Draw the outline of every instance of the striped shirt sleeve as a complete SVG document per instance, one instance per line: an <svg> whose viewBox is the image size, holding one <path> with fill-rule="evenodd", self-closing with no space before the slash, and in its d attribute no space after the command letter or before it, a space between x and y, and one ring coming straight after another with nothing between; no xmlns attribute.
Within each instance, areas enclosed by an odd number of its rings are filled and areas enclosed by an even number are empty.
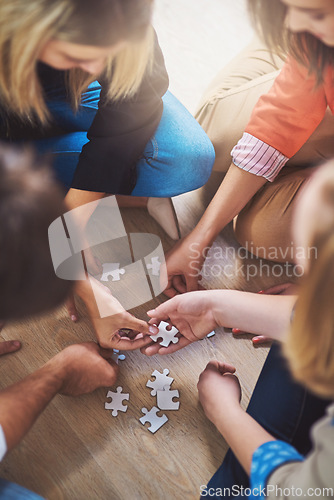
<svg viewBox="0 0 334 500"><path fill-rule="evenodd" d="M0 461L2 460L5 455L7 451L7 445L4 433L1 424L0 426Z"/></svg>
<svg viewBox="0 0 334 500"><path fill-rule="evenodd" d="M242 169L258 176L262 176L268 181L272 182L289 159L279 151L259 139L248 133L244 133L242 137L233 149L231 153L233 163Z"/></svg>

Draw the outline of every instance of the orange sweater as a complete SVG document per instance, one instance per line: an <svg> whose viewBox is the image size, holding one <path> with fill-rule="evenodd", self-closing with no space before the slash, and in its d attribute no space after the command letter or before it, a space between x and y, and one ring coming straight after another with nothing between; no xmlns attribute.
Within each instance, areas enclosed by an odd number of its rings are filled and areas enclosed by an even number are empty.
<svg viewBox="0 0 334 500"><path fill-rule="evenodd" d="M328 68L324 77L324 81L320 86L316 86L316 79L315 75L308 76L308 69L301 65L293 58L289 57L269 92L260 98L253 111L245 132L254 136L279 151L288 158L292 157L303 145L323 119L327 107L328 105L334 114L334 67Z"/></svg>

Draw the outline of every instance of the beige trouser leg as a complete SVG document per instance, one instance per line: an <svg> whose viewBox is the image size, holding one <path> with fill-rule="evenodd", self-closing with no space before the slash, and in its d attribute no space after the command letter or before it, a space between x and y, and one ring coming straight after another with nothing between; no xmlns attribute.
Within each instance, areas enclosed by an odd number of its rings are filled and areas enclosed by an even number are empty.
<svg viewBox="0 0 334 500"><path fill-rule="evenodd" d="M305 167L314 165L334 156L334 117L328 109L323 121L298 153L289 161L275 181L264 186L247 205L238 217L236 225L236 237L242 245L261 247L258 252L259 256L266 257L270 252L271 260L288 261L293 260L293 248L291 248L291 218L296 194L312 170ZM242 135L254 107L259 97L270 89L284 62L276 55L273 59L269 52L257 39L249 46L217 75L203 97L195 116L212 141L216 151L214 170L227 171L231 161L230 152ZM273 247L278 249L276 259ZM286 248L290 249L286 257Z"/></svg>

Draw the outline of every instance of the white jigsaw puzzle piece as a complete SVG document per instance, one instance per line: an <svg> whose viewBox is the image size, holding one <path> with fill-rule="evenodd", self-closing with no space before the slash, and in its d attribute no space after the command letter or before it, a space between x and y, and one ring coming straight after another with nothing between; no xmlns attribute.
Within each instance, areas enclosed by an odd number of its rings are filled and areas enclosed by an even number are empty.
<svg viewBox="0 0 334 500"><path fill-rule="evenodd" d="M153 276L159 276L160 272L161 262L159 261L159 257L152 257L151 259L151 263L146 265L146 266L149 271L150 269Z"/></svg>
<svg viewBox="0 0 334 500"><path fill-rule="evenodd" d="M164 369L162 373L156 370L151 375L155 377L154 381L149 380L146 385L147 387L152 388L151 395L154 396L157 394L157 390L163 390L165 386L170 386L172 383L174 379L172 377L168 377L169 371L168 369Z"/></svg>
<svg viewBox="0 0 334 500"><path fill-rule="evenodd" d="M141 412L145 415L138 420L144 425L147 421L148 422L152 425L147 429L152 433L154 433L160 428L168 421L168 417L164 414L163 413L161 417L157 415L157 411L158 413L160 409L154 406L149 412L146 408L142 408Z"/></svg>
<svg viewBox="0 0 334 500"><path fill-rule="evenodd" d="M120 264L121 263L106 263L102 265L103 269L103 272L100 281L104 281L106 282L108 281L110 276L112 277L112 281L120 281L120 275L126 274L125 273L125 269L121 268L119 268Z"/></svg>
<svg viewBox="0 0 334 500"><path fill-rule="evenodd" d="M119 386L118 388L117 386L117 392L109 391L108 392L106 396L107 397L112 399L113 400L109 403L105 403L105 409L109 410L113 410L112 412L112 416L116 417L118 415L118 411L126 412L128 408L128 406L123 405L123 401L125 400L129 400L129 394L125 393L122 393L123 388Z"/></svg>
<svg viewBox="0 0 334 500"><path fill-rule="evenodd" d="M162 410L178 410L181 402L177 401L178 402L173 401L173 398L179 398L179 391L177 390L172 390L171 391L170 386L165 386L163 390L158 390L157 393L157 406Z"/></svg>
<svg viewBox="0 0 334 500"><path fill-rule="evenodd" d="M119 361L122 361L127 357L123 354L119 354L119 350L115 349L113 349L113 353L110 358L111 359L112 359L117 365Z"/></svg>
<svg viewBox="0 0 334 500"><path fill-rule="evenodd" d="M176 344L179 340L179 337L176 337L177 333L179 333L179 331L173 325L170 330L166 328L171 326L166 322L162 321L161 321L158 327L159 331L160 332L156 335L152 336L149 337L155 342L159 341L157 340L161 338L163 339L159 343L160 345L164 347L168 347L170 343Z"/></svg>

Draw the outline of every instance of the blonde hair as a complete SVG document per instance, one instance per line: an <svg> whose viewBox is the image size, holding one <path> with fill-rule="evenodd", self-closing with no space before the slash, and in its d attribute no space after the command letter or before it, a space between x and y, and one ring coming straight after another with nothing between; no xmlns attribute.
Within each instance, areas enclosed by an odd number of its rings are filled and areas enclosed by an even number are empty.
<svg viewBox="0 0 334 500"><path fill-rule="evenodd" d="M318 221L318 225L314 232L312 244L318 250L309 263L309 270L301 288L301 292L296 305L294 318L290 334L288 335L285 350L294 377L320 396L334 398L334 258L334 175L332 162L329 166L331 179L321 188L321 198ZM325 213L326 217L321 217L321 213Z"/></svg>
<svg viewBox="0 0 334 500"><path fill-rule="evenodd" d="M145 71L150 69L153 47L153 30L150 24L153 0L78 0L0 0L0 95L1 105L7 114L16 115L23 119L33 122L37 120L45 124L49 116L37 72L38 57L41 50L49 40L56 38L79 44L101 46L111 46L121 40L127 40L126 46L106 62L105 73L110 83L106 98L116 100L131 96L137 91L143 78ZM91 75L80 69L67 70L67 84L73 107L78 108L82 93L98 75Z"/></svg>

